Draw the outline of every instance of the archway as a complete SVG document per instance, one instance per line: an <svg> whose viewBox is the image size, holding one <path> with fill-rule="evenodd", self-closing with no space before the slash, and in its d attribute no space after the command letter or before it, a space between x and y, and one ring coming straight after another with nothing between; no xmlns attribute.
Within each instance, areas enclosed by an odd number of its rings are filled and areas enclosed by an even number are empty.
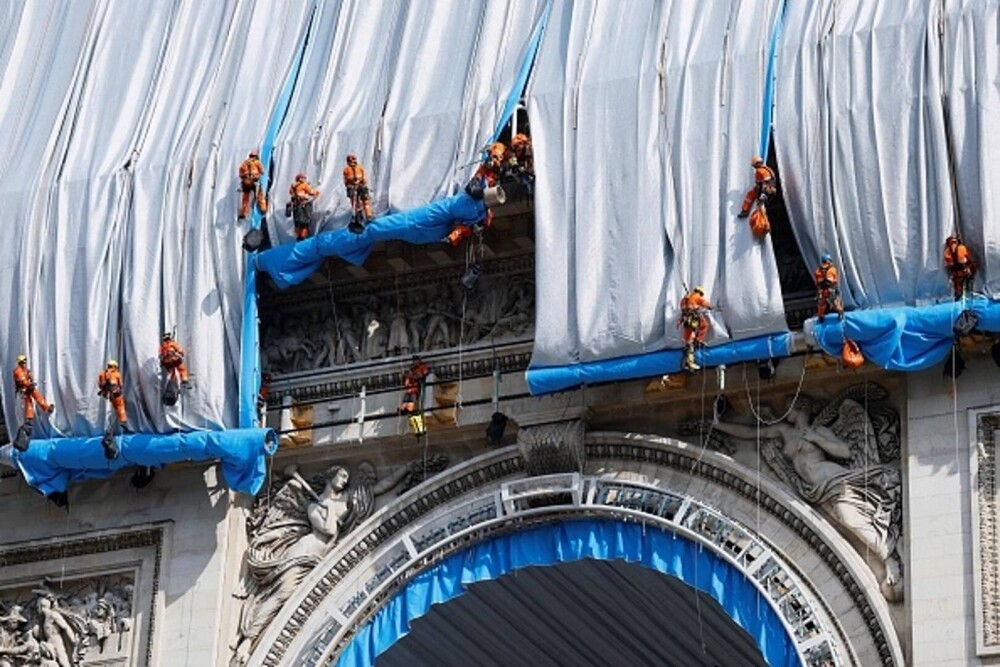
<svg viewBox="0 0 1000 667"><path fill-rule="evenodd" d="M527 569L535 572L527 576L543 581L564 566L588 564L595 573L595 561L616 567L626 581L666 582L658 590L673 591L677 600L686 599L694 616L687 621L702 660L683 664L755 665L764 658L770 666L802 664L791 630L779 616L757 582L745 576L734 563L691 538L638 522L589 519L559 521L490 539L454 554L416 576L363 626L340 655L337 666L350 667L375 664L376 658L392 648L433 605L462 600L468 587L514 578ZM576 599L575 609L558 620L564 647L569 634L590 638L589 650L596 651L631 645L643 664L671 664L651 657L691 651L691 644L661 642L657 645L603 640L599 633L585 630L596 621L591 614L605 610L584 608L602 598L576 590L566 590L567 597ZM716 602L713 613L701 611L701 598L694 591L700 591ZM716 639L711 648L703 643L706 630ZM667 616L647 622L648 628L656 628ZM488 628L481 627L480 641L489 636ZM558 608L563 601L548 600L550 608ZM536 599L540 609L545 603L543 594ZM524 642L524 634L519 649L530 651ZM530 617L522 616L521 623L531 623ZM569 663L578 663L577 658L567 657ZM648 602L651 590L644 593ZM608 622L603 629L612 630Z"/></svg>
<svg viewBox="0 0 1000 667"><path fill-rule="evenodd" d="M494 664L549 665L561 662L570 664L693 665L738 667L767 665L751 637L734 623L716 601L673 577L633 563L587 559L553 566L525 568L493 580L470 585L465 594L445 604L437 605L411 624L410 631L376 659L376 667L415 667L419 665L483 665Z"/></svg>

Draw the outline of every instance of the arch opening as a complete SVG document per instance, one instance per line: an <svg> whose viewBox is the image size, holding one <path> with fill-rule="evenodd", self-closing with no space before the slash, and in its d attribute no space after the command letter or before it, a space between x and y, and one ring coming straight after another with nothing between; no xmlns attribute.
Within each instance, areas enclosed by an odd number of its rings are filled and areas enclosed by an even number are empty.
<svg viewBox="0 0 1000 667"><path fill-rule="evenodd" d="M742 628L768 665L801 665L801 658L788 628L752 581L722 557L681 535L639 523L589 519L565 520L493 538L453 554L415 577L359 629L335 662L339 666L370 665L411 630L411 623L428 613L433 605L449 602L463 595L474 584L498 579L512 573L519 576L523 568L554 566L586 560L624 562L676 578L679 584L701 591L713 599L732 625Z"/></svg>

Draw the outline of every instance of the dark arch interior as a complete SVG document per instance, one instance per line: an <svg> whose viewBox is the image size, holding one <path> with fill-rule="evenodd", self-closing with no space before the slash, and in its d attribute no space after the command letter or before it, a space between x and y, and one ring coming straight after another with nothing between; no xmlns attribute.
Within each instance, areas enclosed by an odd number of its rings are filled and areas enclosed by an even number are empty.
<svg viewBox="0 0 1000 667"><path fill-rule="evenodd" d="M695 590L676 578L634 563L588 559L554 566L525 568L495 580L473 584L463 596L436 606L412 624L412 630L376 660L377 667L452 666L629 666L707 666L730 667L767 665L753 639L733 621L712 598Z"/></svg>

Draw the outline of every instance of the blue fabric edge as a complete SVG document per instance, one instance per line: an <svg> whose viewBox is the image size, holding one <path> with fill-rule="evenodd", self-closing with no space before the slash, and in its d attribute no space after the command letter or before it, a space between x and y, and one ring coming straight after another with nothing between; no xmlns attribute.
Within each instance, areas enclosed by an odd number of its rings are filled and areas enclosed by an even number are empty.
<svg viewBox="0 0 1000 667"><path fill-rule="evenodd" d="M545 366L529 368L525 374L530 394L539 395L561 391L588 384L630 380L676 373L681 370L683 350L669 349L650 353L558 366ZM695 356L699 364L705 367L791 356L794 336L789 331L730 342L697 350Z"/></svg>
<svg viewBox="0 0 1000 667"><path fill-rule="evenodd" d="M161 468L170 463L219 460L227 486L235 491L256 496L266 478L266 457L273 454L277 447L277 436L272 429L255 428L218 431L198 431L168 434L128 434L115 437L120 453L114 461L104 458L101 436L32 439L26 452L12 451L11 458L29 485L46 495L67 490L69 484L92 479L107 479L123 468L134 466Z"/></svg>
<svg viewBox="0 0 1000 667"><path fill-rule="evenodd" d="M368 667L376 663L376 658L409 632L413 621L427 613L432 606L457 598L473 583L495 579L524 567L554 565L588 558L632 562L676 578L714 598L734 622L750 634L769 665L788 667L800 664L794 641L769 603L743 573L713 552L686 538L655 527L617 521L587 519L558 522L492 539L450 556L435 566L419 574L385 604L357 633L338 659L337 667Z"/></svg>

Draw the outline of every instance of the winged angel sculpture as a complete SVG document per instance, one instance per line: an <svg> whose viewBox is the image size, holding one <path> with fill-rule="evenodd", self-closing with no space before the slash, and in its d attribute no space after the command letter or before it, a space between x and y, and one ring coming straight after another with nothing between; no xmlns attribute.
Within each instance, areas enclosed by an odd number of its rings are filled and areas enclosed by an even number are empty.
<svg viewBox="0 0 1000 667"><path fill-rule="evenodd" d="M902 570L898 549L902 525L899 418L895 410L884 406L871 406L872 402L885 399L889 393L875 382L852 385L825 405L801 395L780 422L768 418L769 413L760 415L767 421L759 427L720 421L713 426L714 432L740 440L761 440L761 454L778 477L827 516L851 538L864 556L875 556L876 565L873 570L882 576L881 592L889 600L901 599L902 592Z"/></svg>
<svg viewBox="0 0 1000 667"><path fill-rule="evenodd" d="M339 539L371 515L375 506L375 497L403 483L403 491L423 481L424 477L446 468L449 459L443 455L434 455L425 462L417 461L402 467L384 480L378 482L374 466L367 462L359 462L352 476L344 466L335 465L309 480L304 479L293 464L284 469L284 479L273 482L267 492L261 494L247 522L249 541L246 554L246 570L241 591L236 596L244 600L240 615L239 638L231 664L244 665L260 633L267 627L297 587L334 547Z"/></svg>

